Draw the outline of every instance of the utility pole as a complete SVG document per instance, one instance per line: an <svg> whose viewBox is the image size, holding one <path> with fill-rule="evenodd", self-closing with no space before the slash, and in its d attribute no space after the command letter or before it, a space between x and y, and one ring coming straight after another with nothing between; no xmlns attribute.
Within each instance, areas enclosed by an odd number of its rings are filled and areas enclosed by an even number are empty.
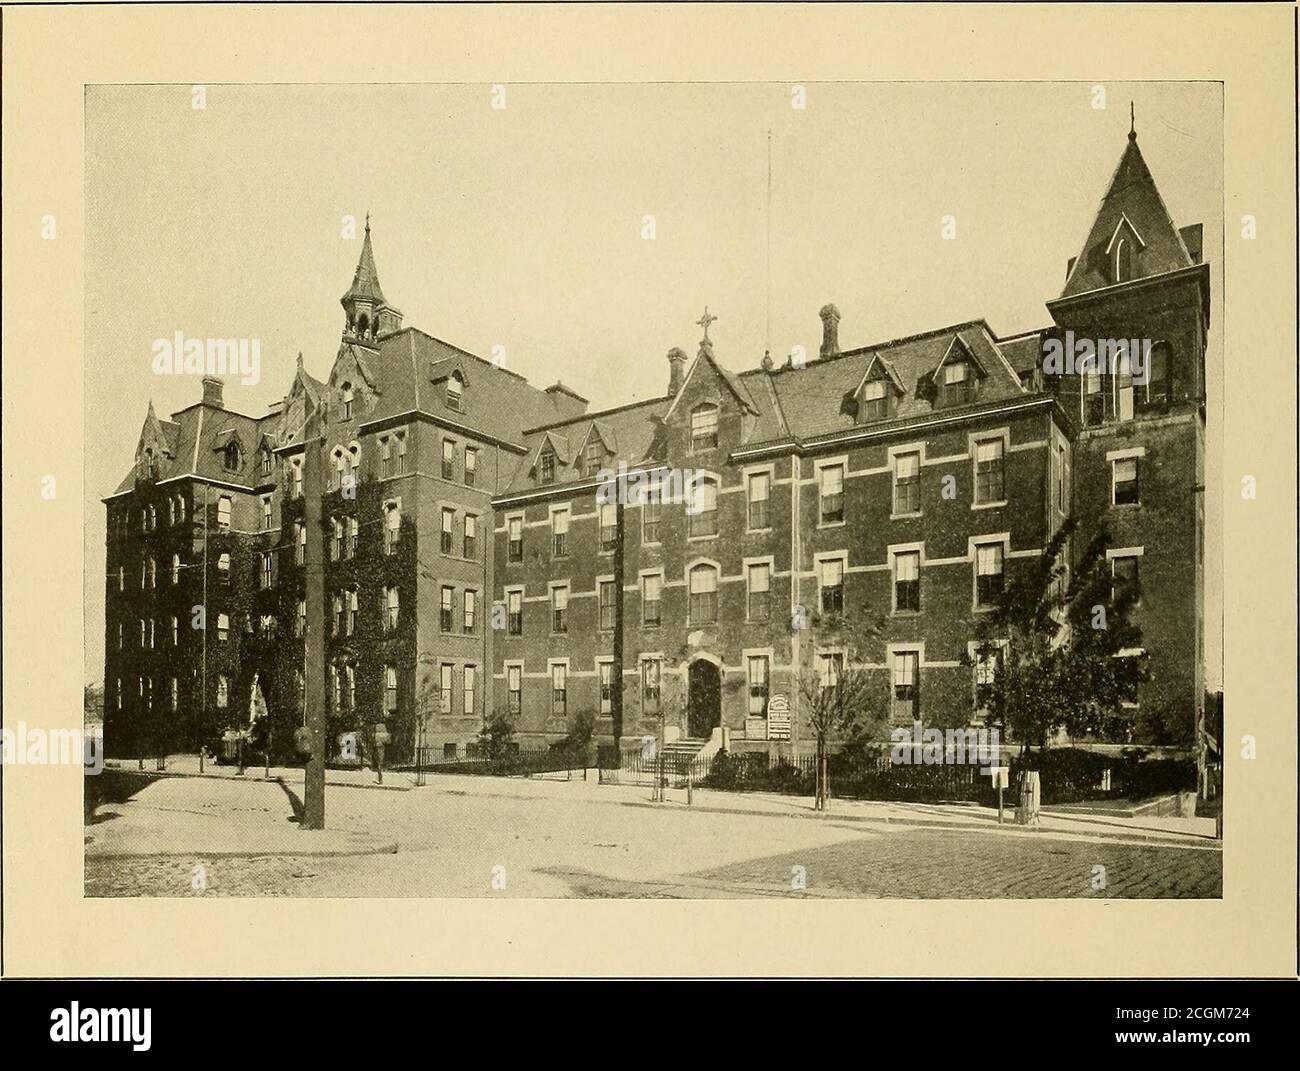
<svg viewBox="0 0 1300 1071"><path fill-rule="evenodd" d="M324 686L325 667L324 534L322 523L321 478L320 410L316 407L308 414L304 429L303 486L306 543L304 557L306 620L304 640L304 675L305 723L310 732L311 748L305 771L303 829L319 830L325 827L325 780L326 724Z"/></svg>

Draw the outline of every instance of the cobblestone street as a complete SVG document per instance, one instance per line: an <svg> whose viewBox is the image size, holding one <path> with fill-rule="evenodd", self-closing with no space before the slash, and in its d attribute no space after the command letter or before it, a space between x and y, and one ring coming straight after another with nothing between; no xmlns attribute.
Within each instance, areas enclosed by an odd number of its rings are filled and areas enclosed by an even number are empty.
<svg viewBox="0 0 1300 1071"><path fill-rule="evenodd" d="M239 855L239 838L233 836L227 853L178 852L167 856L87 858L86 893L90 896L192 896L405 897L471 896L576 897L750 897L773 896L938 898L1052 897L1203 898L1221 895L1221 854L1214 841L1149 841L1143 835L1105 836L969 824L957 827L850 820L847 816L715 811L699 805L647 805L635 789L462 778L403 793L332 787L329 797L331 822L340 828L380 830L399 850L385 854L315 856ZM181 777L153 786L127 807L146 806L151 794L171 809L193 798L209 819L219 821L236 800L259 799L270 823L287 823L289 809L279 787L262 782L233 785Z"/></svg>

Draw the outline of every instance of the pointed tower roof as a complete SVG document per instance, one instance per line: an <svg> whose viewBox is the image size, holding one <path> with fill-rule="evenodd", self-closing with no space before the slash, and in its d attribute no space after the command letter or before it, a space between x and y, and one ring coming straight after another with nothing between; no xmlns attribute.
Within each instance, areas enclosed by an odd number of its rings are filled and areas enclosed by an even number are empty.
<svg viewBox="0 0 1300 1071"><path fill-rule="evenodd" d="M1061 297L1068 297L1129 280L1116 278L1115 251L1119 240L1128 240L1133 253L1131 278L1143 278L1191 266L1194 262L1160 195L1150 171L1138 146L1135 128L1132 121L1128 141L1082 249L1072 265Z"/></svg>
<svg viewBox="0 0 1300 1071"><path fill-rule="evenodd" d="M379 281L373 255L370 233L369 215L367 212L363 244L358 263L350 289L340 300L345 307L351 302L358 300L370 301L377 307L386 303Z"/></svg>

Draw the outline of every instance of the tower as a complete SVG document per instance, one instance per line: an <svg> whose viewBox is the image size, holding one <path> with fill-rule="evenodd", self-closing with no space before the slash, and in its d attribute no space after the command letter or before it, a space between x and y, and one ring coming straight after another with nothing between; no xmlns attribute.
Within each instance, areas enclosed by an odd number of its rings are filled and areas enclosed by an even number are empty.
<svg viewBox="0 0 1300 1071"><path fill-rule="evenodd" d="M344 338L370 345L377 339L400 329L402 320L402 312L386 302L379 281L372 250L369 217L367 213L362 249L351 286L340 300L346 315Z"/></svg>

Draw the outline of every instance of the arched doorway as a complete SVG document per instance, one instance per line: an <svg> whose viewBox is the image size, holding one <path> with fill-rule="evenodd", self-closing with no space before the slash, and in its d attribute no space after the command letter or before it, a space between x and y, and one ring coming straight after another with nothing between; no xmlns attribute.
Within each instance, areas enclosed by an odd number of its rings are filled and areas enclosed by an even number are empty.
<svg viewBox="0 0 1300 1071"><path fill-rule="evenodd" d="M721 684L719 667L708 659L699 658L690 665L688 675L688 736L697 739L708 738L714 728L720 724Z"/></svg>

